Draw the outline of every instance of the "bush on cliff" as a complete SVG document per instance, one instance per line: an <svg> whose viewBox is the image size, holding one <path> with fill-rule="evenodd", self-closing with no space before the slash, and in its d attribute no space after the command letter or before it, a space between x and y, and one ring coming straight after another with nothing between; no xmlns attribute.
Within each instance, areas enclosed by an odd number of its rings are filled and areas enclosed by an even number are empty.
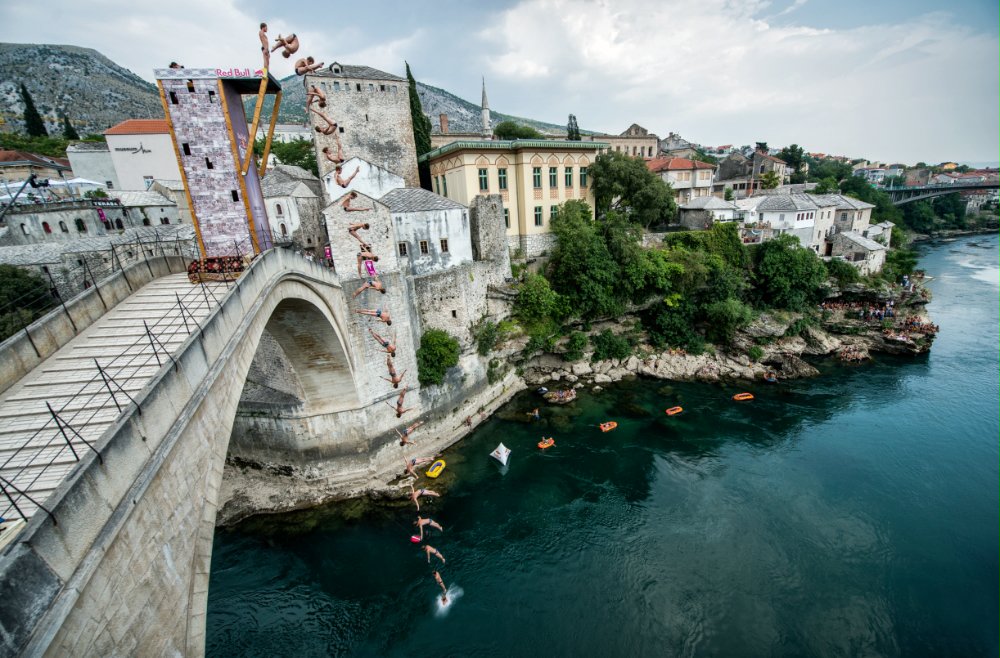
<svg viewBox="0 0 1000 658"><path fill-rule="evenodd" d="M418 379L421 385L438 385L443 382L446 371L458 364L460 351L458 341L443 330L435 329L429 329L422 335L419 348L416 353L418 369Z"/></svg>
<svg viewBox="0 0 1000 658"><path fill-rule="evenodd" d="M753 318L753 313L749 306L735 299L731 298L709 304L706 310L706 317L708 321L708 327L706 331L706 337L715 343L727 344L732 341L737 331L747 326Z"/></svg>

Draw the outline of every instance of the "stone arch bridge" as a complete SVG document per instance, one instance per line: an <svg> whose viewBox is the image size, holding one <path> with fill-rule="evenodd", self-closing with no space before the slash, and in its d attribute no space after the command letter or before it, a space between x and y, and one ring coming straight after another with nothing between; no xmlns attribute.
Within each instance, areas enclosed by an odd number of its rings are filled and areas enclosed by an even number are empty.
<svg viewBox="0 0 1000 658"><path fill-rule="evenodd" d="M298 380L304 416L357 418L368 404L383 405L364 380L364 344L350 334L348 323L354 321L334 272L285 250L275 249L261 255L215 305L207 304L196 330L178 337L169 362L153 369L150 378L116 399L123 407L111 415L96 439L85 444L70 437L80 455L50 493L20 496L8 471L3 476L6 499L34 512L0 555L0 655L203 655L212 544L224 462L244 383L263 335L268 334L280 344ZM19 393L24 376L44 369L62 343L89 336L103 312L87 308L85 299L63 311L56 311L29 328L34 336L11 338L0 347L0 387L7 398ZM140 290L115 292L115 282L104 286L102 304L119 293L120 301L111 311L131 312L127 302L171 281L185 285L182 261L165 257L146 264L149 284ZM383 447L357 435L348 450L371 457ZM65 322L75 315L74 337L66 335Z"/></svg>

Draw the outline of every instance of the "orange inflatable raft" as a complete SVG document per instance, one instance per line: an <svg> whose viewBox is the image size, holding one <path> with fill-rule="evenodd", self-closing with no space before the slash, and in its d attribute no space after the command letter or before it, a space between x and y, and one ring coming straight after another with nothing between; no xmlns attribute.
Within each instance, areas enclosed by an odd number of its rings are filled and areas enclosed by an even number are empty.
<svg viewBox="0 0 1000 658"><path fill-rule="evenodd" d="M754 396L748 392L742 392L734 395L732 399L736 401L746 401L753 400Z"/></svg>
<svg viewBox="0 0 1000 658"><path fill-rule="evenodd" d="M665 410L666 415L671 416L676 415L682 412L683 408L680 406L675 406Z"/></svg>
<svg viewBox="0 0 1000 658"><path fill-rule="evenodd" d="M599 426L602 432L609 432L617 427L617 422L613 421L609 421L600 424Z"/></svg>
<svg viewBox="0 0 1000 658"><path fill-rule="evenodd" d="M554 439L550 437L542 440L537 444L540 449L546 449L555 445Z"/></svg>

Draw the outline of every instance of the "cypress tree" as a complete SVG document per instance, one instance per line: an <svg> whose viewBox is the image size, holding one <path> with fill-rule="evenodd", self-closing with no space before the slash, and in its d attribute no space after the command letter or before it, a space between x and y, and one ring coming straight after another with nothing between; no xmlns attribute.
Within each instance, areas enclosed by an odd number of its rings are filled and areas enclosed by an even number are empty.
<svg viewBox="0 0 1000 658"><path fill-rule="evenodd" d="M36 137L40 137L49 136L44 123L34 104L31 96L23 83L21 85L21 96L25 107L24 112L24 116L26 131L29 136Z"/></svg>
<svg viewBox="0 0 1000 658"><path fill-rule="evenodd" d="M408 82L411 116L416 152L418 158L431 150L431 121L423 112L422 107L417 91L416 82L407 63L406 64L406 74ZM418 171L422 188L431 189L429 167L426 162L418 166Z"/></svg>
<svg viewBox="0 0 1000 658"><path fill-rule="evenodd" d="M80 136L73 126L65 113L62 113L63 129L63 137L68 140L79 140Z"/></svg>
<svg viewBox="0 0 1000 658"><path fill-rule="evenodd" d="M577 120L574 114L570 114L568 119L567 130L567 139L571 141L581 141L581 135L578 126Z"/></svg>

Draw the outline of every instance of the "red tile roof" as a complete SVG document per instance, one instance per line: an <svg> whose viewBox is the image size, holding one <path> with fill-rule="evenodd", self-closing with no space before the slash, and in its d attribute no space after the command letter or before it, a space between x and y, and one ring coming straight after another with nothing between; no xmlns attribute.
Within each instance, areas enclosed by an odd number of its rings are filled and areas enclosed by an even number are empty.
<svg viewBox="0 0 1000 658"><path fill-rule="evenodd" d="M103 133L106 135L126 135L149 134L168 134L169 130L166 120L160 119L128 119L110 128Z"/></svg>
<svg viewBox="0 0 1000 658"><path fill-rule="evenodd" d="M13 150L9 150L0 148L0 163L19 164L28 164L34 166L44 167L69 168L70 166L68 160L61 158L55 158L33 154L28 152Z"/></svg>
<svg viewBox="0 0 1000 658"><path fill-rule="evenodd" d="M766 159L782 164L787 164L785 161L778 158L767 153L761 152L763 151L758 151L757 154Z"/></svg>
<svg viewBox="0 0 1000 658"><path fill-rule="evenodd" d="M658 158L650 160L646 162L648 168L654 172L659 172L669 170L715 169L714 165L685 158L676 158L669 157L665 158Z"/></svg>

